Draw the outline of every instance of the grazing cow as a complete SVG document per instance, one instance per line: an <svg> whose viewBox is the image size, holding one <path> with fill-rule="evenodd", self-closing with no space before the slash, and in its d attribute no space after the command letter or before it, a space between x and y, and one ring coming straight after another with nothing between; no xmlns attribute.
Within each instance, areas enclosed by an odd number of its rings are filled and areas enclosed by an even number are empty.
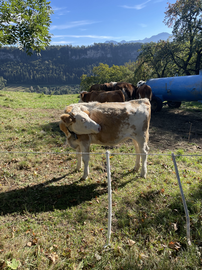
<svg viewBox="0 0 202 270"><path fill-rule="evenodd" d="M111 82L109 83L99 84L95 84L90 87L89 92L96 91L104 90L105 91L112 91L114 86L118 83L115 82Z"/></svg>
<svg viewBox="0 0 202 270"><path fill-rule="evenodd" d="M113 86L113 90L119 90L119 89L123 91L124 92L126 101L128 101L134 99L135 99L136 95L136 93L137 87L130 83L123 82L119 82Z"/></svg>
<svg viewBox="0 0 202 270"><path fill-rule="evenodd" d="M127 102L119 103L100 103L96 102L86 103L77 103L66 107L65 112L61 117L60 128L66 135L67 144L68 144L77 151L77 169L81 169L82 159L84 164L84 173L81 179L86 179L89 174L89 160L90 144L98 144L108 146L116 145L128 139L132 139L134 144L137 156L134 170L138 171L140 164L140 159L142 159L141 177L146 178L147 170L147 155L149 135L149 129L151 114L151 106L148 99L139 99ZM76 134L76 136L70 132L69 119L69 112L74 115L74 111L78 112L79 110L86 115L86 119L94 121L100 125L101 129L100 133L92 134L89 130L89 134L82 135L82 131Z"/></svg>
<svg viewBox="0 0 202 270"><path fill-rule="evenodd" d="M120 90L116 90L112 91L98 91L86 92L82 92L80 95L80 101L78 102L86 102L97 101L101 103L108 102L123 102L125 101L125 97L122 91Z"/></svg>
<svg viewBox="0 0 202 270"><path fill-rule="evenodd" d="M102 90L107 91L107 86L104 84L95 84L91 86L89 90L89 92L94 91L98 91Z"/></svg>
<svg viewBox="0 0 202 270"><path fill-rule="evenodd" d="M141 98L148 98L151 102L152 96L152 90L150 86L145 83L147 82L143 81L139 81L137 84L137 88L138 86L136 93L136 97L135 97L136 99Z"/></svg>

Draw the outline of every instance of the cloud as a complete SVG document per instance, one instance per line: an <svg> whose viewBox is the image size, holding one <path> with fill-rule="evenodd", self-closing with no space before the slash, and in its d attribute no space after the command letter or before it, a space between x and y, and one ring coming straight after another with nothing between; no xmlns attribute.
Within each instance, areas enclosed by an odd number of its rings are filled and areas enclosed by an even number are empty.
<svg viewBox="0 0 202 270"><path fill-rule="evenodd" d="M54 12L54 14L60 15L61 14L65 14L70 12L69 9L68 11L66 7L57 8L59 7L52 7L52 8Z"/></svg>
<svg viewBox="0 0 202 270"><path fill-rule="evenodd" d="M54 41L50 43L52 44L50 45L62 45L75 43L72 41Z"/></svg>
<svg viewBox="0 0 202 270"><path fill-rule="evenodd" d="M66 24L60 25L52 25L50 28L50 30L61 29L59 30L64 29L68 29L82 26L87 25L93 24L98 22L95 22L86 20L82 20L80 21L73 21Z"/></svg>
<svg viewBox="0 0 202 270"><path fill-rule="evenodd" d="M146 7L146 4L152 0L149 0L145 2L144 3L132 6L130 6L124 5L120 7L122 7L126 9L133 9L140 10Z"/></svg>
<svg viewBox="0 0 202 270"><path fill-rule="evenodd" d="M141 26L143 28L147 27L147 25L143 23L140 23L139 26Z"/></svg>
<svg viewBox="0 0 202 270"><path fill-rule="evenodd" d="M52 38L67 38L65 37L72 38L85 38L100 39L120 39L121 37L106 36L90 35L53 35Z"/></svg>

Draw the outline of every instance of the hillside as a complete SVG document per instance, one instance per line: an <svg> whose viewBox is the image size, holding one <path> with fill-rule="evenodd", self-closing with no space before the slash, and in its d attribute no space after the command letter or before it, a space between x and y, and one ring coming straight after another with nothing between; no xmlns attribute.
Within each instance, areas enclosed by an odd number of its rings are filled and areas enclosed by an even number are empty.
<svg viewBox="0 0 202 270"><path fill-rule="evenodd" d="M0 76L7 80L7 84L28 84L33 85L62 84L79 84L81 75L84 74L90 74L93 67L99 65L99 63L109 64L109 66L116 65L123 65L127 62L132 61L136 61L138 55L138 51L141 47L141 43L130 43L116 45L114 44L107 44L101 43L100 44L96 44L87 47L57 46L50 46L44 51L42 51L40 55L34 54L31 56L27 56L25 52L21 51L15 47L5 47L0 49L0 59L1 63L0 68Z"/></svg>

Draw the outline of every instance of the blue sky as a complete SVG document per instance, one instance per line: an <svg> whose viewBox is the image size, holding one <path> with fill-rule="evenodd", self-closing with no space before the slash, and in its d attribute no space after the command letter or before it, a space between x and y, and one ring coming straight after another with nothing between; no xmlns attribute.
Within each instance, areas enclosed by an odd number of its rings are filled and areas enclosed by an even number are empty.
<svg viewBox="0 0 202 270"><path fill-rule="evenodd" d="M52 35L51 45L60 45L85 46L92 45L95 43L102 43L108 40L114 40L118 42L124 40L128 41L148 38L159 33L164 32L172 33L172 28L168 28L163 22L168 0L104 0L100 1L96 0L50 0L50 4L55 13L51 17L52 22L50 28L50 32ZM177 1L170 0L170 3L174 3Z"/></svg>

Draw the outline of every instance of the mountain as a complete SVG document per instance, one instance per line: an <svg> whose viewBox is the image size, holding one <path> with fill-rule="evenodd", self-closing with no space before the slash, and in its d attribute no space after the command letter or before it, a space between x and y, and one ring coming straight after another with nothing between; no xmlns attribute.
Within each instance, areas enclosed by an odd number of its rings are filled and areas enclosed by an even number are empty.
<svg viewBox="0 0 202 270"><path fill-rule="evenodd" d="M171 34L170 34L166 32L161 32L163 33L160 33L156 35L151 36L150 38L146 38L142 40L137 40L127 41L123 40L119 42L112 40L107 41L104 43L112 43L118 45L118 44L133 43L144 43L157 42L161 40L165 40L166 41L170 36L171 38Z"/></svg>

